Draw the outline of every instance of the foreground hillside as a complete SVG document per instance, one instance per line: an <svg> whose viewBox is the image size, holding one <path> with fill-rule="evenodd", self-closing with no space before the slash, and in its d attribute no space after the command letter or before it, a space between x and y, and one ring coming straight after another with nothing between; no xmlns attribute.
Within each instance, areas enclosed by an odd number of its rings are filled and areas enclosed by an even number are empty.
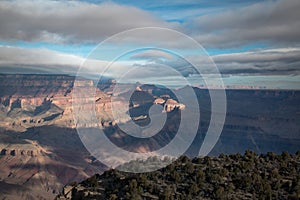
<svg viewBox="0 0 300 200"><path fill-rule="evenodd" d="M115 170L110 170L101 175L97 174L86 180L78 184L74 183L64 187L63 193L56 198L59 199L128 199L132 200L137 199L239 199L300 199L300 150L294 155L284 152L280 155L269 153L262 155L258 155L252 151L246 151L244 155L237 154L227 155L222 154L218 157L209 157L189 159L188 157L182 156L177 161L163 169L151 173L135 174L126 173Z"/></svg>

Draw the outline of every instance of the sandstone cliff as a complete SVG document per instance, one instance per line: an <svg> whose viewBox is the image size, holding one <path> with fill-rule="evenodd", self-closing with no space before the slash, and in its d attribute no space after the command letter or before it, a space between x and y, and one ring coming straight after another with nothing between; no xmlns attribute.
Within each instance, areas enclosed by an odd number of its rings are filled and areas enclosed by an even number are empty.
<svg viewBox="0 0 300 200"><path fill-rule="evenodd" d="M24 131L28 128L38 126L53 125L72 128L79 127L101 127L110 123L126 122L130 118L119 118L115 119L112 115L112 104L111 100L112 86L114 82L108 83L104 86L97 87L92 80L83 79L75 81L74 77L63 75L0 75L0 127L17 131ZM131 102L125 102L123 98L123 94L118 94L120 98L113 98L114 106L119 108L138 107L143 108L144 105L148 104L152 105L157 102L156 98L161 99L152 93L156 87L149 85L141 87L138 86L131 99ZM72 96L74 92L73 87L76 86L78 94L83 90L85 95L79 97L78 110L83 112L95 109L97 116L99 119L99 123L91 122L75 124L73 117ZM177 102L169 98L165 98L165 111L169 112L177 108L184 109L184 105ZM139 113L139 116L134 117L144 116L149 111L146 109L143 113ZM96 103L94 108L91 102ZM104 91L99 90L101 87ZM88 94L95 94L94 96Z"/></svg>
<svg viewBox="0 0 300 200"><path fill-rule="evenodd" d="M0 126L18 131L24 131L29 127L49 125L54 125L73 128L75 127L72 114L72 97L74 82L74 77L59 75L55 76L39 75L0 75L0 117L1 119ZM95 97L90 97L95 102L97 113L100 113L104 117L109 118L110 101L109 96L95 87L93 81L84 79L76 82L76 87L83 89L81 90L95 92ZM92 109L92 105L88 104L81 104L81 110L88 110ZM97 124L86 124L86 126L97 126ZM90 99L85 100L81 102L90 102Z"/></svg>

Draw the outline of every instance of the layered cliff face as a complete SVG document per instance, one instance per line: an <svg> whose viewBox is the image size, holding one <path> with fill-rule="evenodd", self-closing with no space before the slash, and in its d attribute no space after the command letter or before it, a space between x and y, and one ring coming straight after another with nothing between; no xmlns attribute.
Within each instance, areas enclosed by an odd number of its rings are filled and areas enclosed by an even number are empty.
<svg viewBox="0 0 300 200"><path fill-rule="evenodd" d="M70 76L56 75L49 76L47 75L0 75L0 120L1 118L0 127L17 131L24 131L28 128L38 126L53 125L72 128L78 127L85 128L106 126L108 124L128 121L130 118L114 118L112 115L112 104L111 99L112 87L113 81L110 86L108 82L105 88L102 84L97 88L92 80L83 79L75 81L75 78ZM72 101L73 89L75 85L78 94L76 98L79 102L76 109L82 112L87 111L95 110L99 121L96 123L91 120L86 123L75 124L73 117ZM131 99L132 107L139 107L148 104L153 105L155 98L160 98L151 93L155 87L150 90L148 85L148 88L142 88L137 87L136 91ZM174 100L165 98L165 111L169 112L177 108L184 109L184 105L180 104ZM128 108L130 102L125 102L121 93L118 97L113 99L115 109ZM81 92L85 95L80 96ZM99 88L103 89L102 92Z"/></svg>
<svg viewBox="0 0 300 200"><path fill-rule="evenodd" d="M72 113L72 97L74 82L74 77L58 75L57 76L37 75L0 75L0 117L1 119L0 126L17 131L25 131L27 128L36 126L53 125L74 128L75 126ZM94 100L97 112L102 114L100 115L106 115L110 108L110 101L109 96L95 87L92 80L76 80L76 87L96 94L89 99L84 100L81 102L90 102ZM89 110L93 109L91 104L80 104L82 110ZM97 124L86 124L86 127L97 126ZM109 115L104 117L109 118Z"/></svg>

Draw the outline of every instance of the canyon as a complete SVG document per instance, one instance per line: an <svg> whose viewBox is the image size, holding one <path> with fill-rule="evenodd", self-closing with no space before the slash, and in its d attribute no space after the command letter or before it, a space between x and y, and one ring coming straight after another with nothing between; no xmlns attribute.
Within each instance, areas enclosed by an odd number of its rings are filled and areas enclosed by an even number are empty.
<svg viewBox="0 0 300 200"><path fill-rule="evenodd" d="M94 174L103 172L107 167L92 157L82 144L78 136L75 128L102 128L109 127L120 122L125 122L129 119L113 119L111 108L112 107L111 98L113 80L98 86L91 80L81 79L75 81L75 77L64 75L0 75L0 139L0 160L1 164L0 177L0 184L4 186L0 190L0 198L6 198L13 199L17 197L24 199L53 199L64 185L73 181L79 181ZM89 93L95 93L95 95L87 98L81 98L80 108L82 111L94 109L90 102L95 102L95 108L99 122L95 123L76 124L73 117L72 97L74 86ZM145 92L141 91L137 90L136 96L138 100L132 100L132 104L152 104L155 98ZM114 102L117 106L124 107L129 104L116 100ZM136 113L136 121L145 120L147 116L143 118L140 113Z"/></svg>
<svg viewBox="0 0 300 200"><path fill-rule="evenodd" d="M101 173L109 167L101 163L88 152L78 136L76 128L89 129L103 129L111 141L124 149L134 152L144 152L156 150L170 142L175 135L180 123L180 113L186 111L187 105L181 104L171 90L153 85L144 85L137 83L129 86L135 88L129 102L124 101L127 91L125 90L118 94L114 93L115 82L109 79L100 83L82 78L64 75L20 75L0 74L0 198L13 199L17 197L24 199L53 199L61 190L63 186L71 182L80 181L96 173ZM294 153L299 150L300 142L300 91L256 89L246 90L242 89L226 90L227 100L227 108L226 119L222 133L216 145L210 153L210 155L237 153L250 149L259 153L288 151ZM147 142L129 136L117 126L121 123L125 124L132 119L136 124L144 126L150 123L149 114L149 108L154 104L162 106L162 112L167 113L167 124L160 133L150 138ZM198 156L199 149L205 136L211 117L211 103L208 89L193 87L199 103L200 113L199 129L192 144L185 154L192 157ZM86 120L86 123L77 123L74 119L74 97L74 85L77 90L94 95L86 96L79 96L80 104L78 108L82 112L94 110L97 116L98 122ZM114 118L112 111L112 106L129 109L126 117ZM177 90L183 91L184 87ZM86 117L82 113L82 118ZM122 85L126 88L126 84Z"/></svg>

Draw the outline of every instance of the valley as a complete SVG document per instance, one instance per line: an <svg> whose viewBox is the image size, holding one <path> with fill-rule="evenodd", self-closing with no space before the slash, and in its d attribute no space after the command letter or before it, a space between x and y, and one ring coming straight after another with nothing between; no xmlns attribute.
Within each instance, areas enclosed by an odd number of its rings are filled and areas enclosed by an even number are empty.
<svg viewBox="0 0 300 200"><path fill-rule="evenodd" d="M14 199L17 195L23 199L53 199L61 190L64 185L74 181L81 181L96 173L100 174L111 166L106 166L96 159L88 152L78 136L76 128L87 129L102 129L111 141L124 149L133 152L151 152L169 143L175 135L180 123L180 113L190 109L185 105L181 104L170 90L152 85L133 85L136 89L131 98L130 102L124 102L125 90L114 99L114 103L120 107L130 107L128 113L129 117L114 119L111 109L112 105L113 89L116 82L109 80L104 83L97 84L90 80L84 79L75 82L78 89L95 93L92 97L82 97L80 106L81 112L92 110L93 106L88 102L94 102L96 114L99 121L77 125L73 117L72 97L75 77L62 75L1 75L0 76L0 183L0 198ZM227 102L227 113L223 131L216 145L209 155L214 156L223 153L227 154L242 153L249 148L257 153L266 153L270 151L277 153L284 151L294 153L299 150L300 142L300 91L289 90L245 89L226 90ZM118 124L128 124L131 117L136 124L143 126L149 124L149 108L155 104L162 105L162 112L167 113L167 123L159 134L152 136L149 140L133 138L118 128ZM198 100L201 118L195 139L185 154L191 157L197 157L210 122L211 112L211 104L208 89L192 88L196 95ZM178 89L184 92L184 88Z"/></svg>

